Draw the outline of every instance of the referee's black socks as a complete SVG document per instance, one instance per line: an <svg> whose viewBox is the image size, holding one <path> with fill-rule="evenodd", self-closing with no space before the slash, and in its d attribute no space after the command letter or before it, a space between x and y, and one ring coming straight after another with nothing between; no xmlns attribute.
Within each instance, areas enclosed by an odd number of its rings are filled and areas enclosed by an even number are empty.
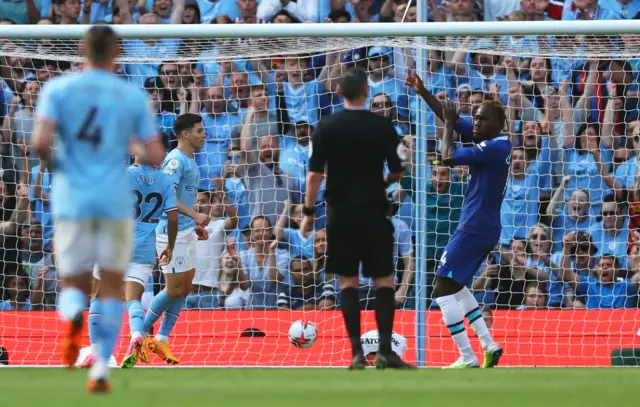
<svg viewBox="0 0 640 407"><path fill-rule="evenodd" d="M342 311L345 322L345 324L352 347L352 351L354 355L362 352L361 339L361 318L359 300L359 294L357 288L345 288L340 291L341 303Z"/></svg>
<svg viewBox="0 0 640 407"><path fill-rule="evenodd" d="M395 308L395 290L391 287L383 287L376 290L375 310L379 336L379 352L385 355L391 354L392 352L391 342Z"/></svg>

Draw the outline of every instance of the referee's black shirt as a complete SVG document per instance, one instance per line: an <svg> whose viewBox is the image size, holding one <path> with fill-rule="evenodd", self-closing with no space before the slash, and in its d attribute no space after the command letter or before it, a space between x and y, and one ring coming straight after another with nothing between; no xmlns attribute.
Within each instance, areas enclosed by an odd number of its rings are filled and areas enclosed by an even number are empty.
<svg viewBox="0 0 640 407"><path fill-rule="evenodd" d="M398 152L399 137L389 118L377 115L367 110L346 109L322 120L318 125L311 137L309 171L323 173L327 164L326 201L332 212L347 216L367 216L386 215L388 211L388 203L384 180L384 162L386 161L390 172L394 173L404 171Z"/></svg>

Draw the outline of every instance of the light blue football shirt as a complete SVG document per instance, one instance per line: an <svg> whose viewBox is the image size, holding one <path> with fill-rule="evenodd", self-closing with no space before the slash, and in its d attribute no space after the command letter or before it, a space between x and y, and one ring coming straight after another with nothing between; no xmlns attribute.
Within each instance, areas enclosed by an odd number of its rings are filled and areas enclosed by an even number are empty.
<svg viewBox="0 0 640 407"><path fill-rule="evenodd" d="M127 169L136 202L134 206L135 210L135 244L131 262L139 264L155 264L156 254L156 228L159 224L161 215L177 209L176 195L174 186L168 176L160 170L150 166L142 165L133 165Z"/></svg>
<svg viewBox="0 0 640 407"><path fill-rule="evenodd" d="M142 89L123 80L104 70L93 69L88 71L66 75L47 82L39 99L36 115L37 119L56 121L57 132L54 141L53 157L55 168L55 176L52 183L52 212L55 218L74 219L132 219L133 211L130 187L126 171L130 137L134 135L144 143L158 137L153 115L148 106L147 96Z"/></svg>
<svg viewBox="0 0 640 407"><path fill-rule="evenodd" d="M198 190L199 178L199 172L196 162L193 158L188 156L177 147L167 154L162 165L163 172L168 175L176 190L176 196L179 201L189 208L195 207ZM189 217L179 212L178 219L178 231L185 231L195 228L195 222ZM163 214L159 222L157 233L163 234L167 234L167 216Z"/></svg>

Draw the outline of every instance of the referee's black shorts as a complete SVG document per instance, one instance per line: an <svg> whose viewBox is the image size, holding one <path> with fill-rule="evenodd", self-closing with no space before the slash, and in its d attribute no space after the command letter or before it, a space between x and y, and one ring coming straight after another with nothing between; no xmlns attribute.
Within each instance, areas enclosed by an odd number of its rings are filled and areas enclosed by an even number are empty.
<svg viewBox="0 0 640 407"><path fill-rule="evenodd" d="M360 262L362 262L362 272L365 277L383 277L392 275L395 270L393 262L394 232L391 220L387 217L382 215L367 217L339 216L329 213L327 220L327 259L326 272L342 276L358 276L360 268Z"/></svg>

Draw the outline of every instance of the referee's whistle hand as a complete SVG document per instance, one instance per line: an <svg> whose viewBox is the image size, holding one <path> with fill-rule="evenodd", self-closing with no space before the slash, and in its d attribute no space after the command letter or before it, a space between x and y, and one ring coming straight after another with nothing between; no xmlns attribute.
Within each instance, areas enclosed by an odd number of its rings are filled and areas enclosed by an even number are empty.
<svg viewBox="0 0 640 407"><path fill-rule="evenodd" d="M307 238L310 234L313 229L313 226L314 220L313 216L304 216L301 223L300 228L301 234L302 232L303 237Z"/></svg>

